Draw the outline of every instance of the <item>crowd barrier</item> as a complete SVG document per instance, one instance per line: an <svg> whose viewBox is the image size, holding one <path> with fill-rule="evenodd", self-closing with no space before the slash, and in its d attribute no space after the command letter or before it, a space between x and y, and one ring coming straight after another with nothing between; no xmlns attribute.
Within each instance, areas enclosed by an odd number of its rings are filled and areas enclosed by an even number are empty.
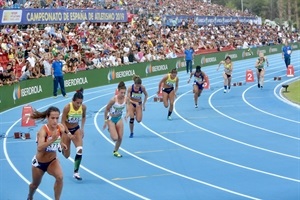
<svg viewBox="0 0 300 200"><path fill-rule="evenodd" d="M171 69L176 68L180 71L185 69L185 62L183 57L172 59L134 64L118 67L100 69L96 69L77 72L76 74L65 74L64 78L65 80L65 87L67 92L75 91L81 87L85 89L110 84L116 84L122 80L127 81L132 79L133 74L138 74L141 78L165 74L169 72ZM53 80L51 76L42 78L23 81L12 85L7 85L0 88L0 112L1 112L10 108L24 104L37 100L53 96ZM238 50L208 54L195 56L194 61L194 66L199 65L203 67L211 65L216 65L227 56L231 57L233 62L234 61L258 57L258 53L262 52L266 55L281 53L282 45L275 45L271 46L266 46L249 50ZM300 43L293 43L292 46L293 50L300 49ZM284 67L284 62L282 64Z"/></svg>

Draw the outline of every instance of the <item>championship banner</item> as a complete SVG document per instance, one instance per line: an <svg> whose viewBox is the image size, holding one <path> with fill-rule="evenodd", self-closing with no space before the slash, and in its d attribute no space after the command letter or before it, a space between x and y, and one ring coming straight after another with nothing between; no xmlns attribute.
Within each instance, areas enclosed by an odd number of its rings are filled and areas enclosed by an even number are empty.
<svg viewBox="0 0 300 200"><path fill-rule="evenodd" d="M68 23L80 23L85 21L94 22L127 22L128 19L126 10L106 10L84 9L9 9L5 10L0 10L1 25L6 24L35 24Z"/></svg>

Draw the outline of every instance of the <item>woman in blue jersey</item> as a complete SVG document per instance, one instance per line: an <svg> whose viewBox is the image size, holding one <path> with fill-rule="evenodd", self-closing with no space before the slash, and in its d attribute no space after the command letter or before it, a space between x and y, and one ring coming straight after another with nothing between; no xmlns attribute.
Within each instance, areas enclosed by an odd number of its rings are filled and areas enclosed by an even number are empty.
<svg viewBox="0 0 300 200"><path fill-rule="evenodd" d="M204 86L203 86L206 81L206 74L202 71L201 70L201 66L196 66L196 71L195 71L190 74L190 79L189 77L188 84L193 76L194 78L193 86L194 100L195 104L195 108L198 108L198 96L199 98L203 90Z"/></svg>
<svg viewBox="0 0 300 200"><path fill-rule="evenodd" d="M229 56L227 56L224 61L223 59L219 64L217 70L217 72L222 64L224 67L224 71L223 75L224 81L224 93L229 92L230 92L231 86L232 74L233 68L233 64L231 60L231 57Z"/></svg>
<svg viewBox="0 0 300 200"><path fill-rule="evenodd" d="M145 88L142 84L142 80L141 79L138 75L134 75L133 78L134 84L132 84L132 86L128 88L127 92L127 96L130 102L128 105L128 108L130 120L129 119L130 136L128 137L132 138L134 134L133 130L134 128L134 116L138 123L142 121L142 111L146 110L145 109L145 105L147 101L148 97L148 94ZM142 97L144 93L144 100Z"/></svg>
<svg viewBox="0 0 300 200"><path fill-rule="evenodd" d="M70 156L70 145L71 141L72 141L76 149L76 153L74 161L74 172L73 177L78 180L82 180L79 173L79 169L82 158L83 145L84 127L86 119L86 105L83 104L83 88L79 89L81 90L75 91L77 92L73 95L72 102L69 103L64 107L62 115L62 123L65 127L66 131L62 138L64 143L66 144L68 148L66 151L62 151L62 153L66 159ZM78 124L81 123L81 126Z"/></svg>
<svg viewBox="0 0 300 200"><path fill-rule="evenodd" d="M104 122L103 129L105 129L108 127L112 140L116 143L114 148L113 155L118 158L121 158L122 156L118 151L120 146L122 142L124 130L124 126L122 118L124 110L126 109L126 113L125 120L127 120L128 115L128 111L126 108L126 104L128 103L126 95L126 88L125 84L122 80L118 85L118 90L117 95L114 96L108 103L105 110L104 117Z"/></svg>
<svg viewBox="0 0 300 200"><path fill-rule="evenodd" d="M54 199L58 200L60 198L63 186L63 175L59 160L57 158L56 151L62 148L67 151L67 146L62 142L61 137L65 130L64 126L58 123L60 114L60 110L58 108L51 106L47 110L42 112L34 111L31 116L32 119L37 119L47 120L47 124L43 125L37 134L37 152L33 158L32 163L32 181L29 186L29 192L27 200L32 200L35 192L42 180L42 178L45 173L46 172L51 175L55 178L54 191Z"/></svg>
<svg viewBox="0 0 300 200"><path fill-rule="evenodd" d="M265 71L264 67L266 62L268 67L269 65L269 63L267 58L263 53L259 53L259 58L257 60L255 65L257 77L258 83L258 88L261 88L262 90L264 83L264 78Z"/></svg>
<svg viewBox="0 0 300 200"><path fill-rule="evenodd" d="M177 76L177 71L176 69L172 69L171 72L164 76L160 82L159 81L159 86L157 94L159 94L162 85L163 88L162 89L163 103L166 108L168 108L169 107L167 119L170 120L172 120L171 116L176 95L178 88L179 79Z"/></svg>

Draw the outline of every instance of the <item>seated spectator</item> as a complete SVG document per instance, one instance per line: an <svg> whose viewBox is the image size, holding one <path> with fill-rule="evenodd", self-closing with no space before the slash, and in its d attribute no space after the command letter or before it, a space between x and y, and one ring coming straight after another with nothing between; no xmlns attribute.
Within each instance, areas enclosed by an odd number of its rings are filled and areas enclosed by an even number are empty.
<svg viewBox="0 0 300 200"><path fill-rule="evenodd" d="M19 77L19 81L23 81L28 79L32 79L35 77L31 75L33 74L32 73L33 67L29 65L27 65L27 67L23 73L22 74L20 78Z"/></svg>
<svg viewBox="0 0 300 200"><path fill-rule="evenodd" d="M34 78L38 78L46 76L42 74L41 71L41 66L40 62L36 62L34 67L33 68L31 72L31 74Z"/></svg>

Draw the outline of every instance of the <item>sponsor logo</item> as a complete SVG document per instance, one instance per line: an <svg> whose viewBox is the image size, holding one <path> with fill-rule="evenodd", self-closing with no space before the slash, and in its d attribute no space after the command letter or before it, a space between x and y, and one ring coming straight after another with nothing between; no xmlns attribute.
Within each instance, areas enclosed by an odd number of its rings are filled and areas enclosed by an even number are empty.
<svg viewBox="0 0 300 200"><path fill-rule="evenodd" d="M79 78L69 79L64 81L65 87L69 87L79 85L87 84L88 82L87 77L81 77Z"/></svg>
<svg viewBox="0 0 300 200"><path fill-rule="evenodd" d="M15 84L13 92L13 98L15 102L16 100L21 98L21 92L20 85L19 84Z"/></svg>
<svg viewBox="0 0 300 200"><path fill-rule="evenodd" d="M151 64L148 64L145 69L145 71L146 75L152 73L152 68Z"/></svg>
<svg viewBox="0 0 300 200"><path fill-rule="evenodd" d="M270 47L269 49L269 53L277 52L278 50L279 49L275 48Z"/></svg>
<svg viewBox="0 0 300 200"><path fill-rule="evenodd" d="M162 65L152 66L150 65L146 67L146 74L149 73L157 72L161 71L168 70L168 66L166 65Z"/></svg>
<svg viewBox="0 0 300 200"><path fill-rule="evenodd" d="M134 70L125 70L127 71L123 71L115 72L115 78L118 78L116 79L120 78L132 76L136 73L135 72Z"/></svg>
<svg viewBox="0 0 300 200"><path fill-rule="evenodd" d="M201 63L202 65L208 63L216 62L217 61L216 57L212 57L206 58L204 55L201 59Z"/></svg>
<svg viewBox="0 0 300 200"><path fill-rule="evenodd" d="M225 59L228 55L231 59L235 59L239 57L238 56L237 54L232 54L226 53L225 55Z"/></svg>
<svg viewBox="0 0 300 200"><path fill-rule="evenodd" d="M29 96L31 95L38 94L43 92L42 87L41 85L37 85L29 87L23 88L21 88L19 84L16 84L14 87L13 93L13 97L14 101L15 101L23 97Z"/></svg>
<svg viewBox="0 0 300 200"><path fill-rule="evenodd" d="M248 57L252 55L251 53L247 51L243 51L242 54L242 58Z"/></svg>
<svg viewBox="0 0 300 200"><path fill-rule="evenodd" d="M297 49L298 47L298 45L294 44L290 46L294 49Z"/></svg>
<svg viewBox="0 0 300 200"><path fill-rule="evenodd" d="M258 49L256 53L258 56L261 52L262 53L266 54L267 52L265 49L261 50Z"/></svg>
<svg viewBox="0 0 300 200"><path fill-rule="evenodd" d="M115 79L116 77L115 70L112 69L111 71L110 69L107 75L107 79L110 81Z"/></svg>

